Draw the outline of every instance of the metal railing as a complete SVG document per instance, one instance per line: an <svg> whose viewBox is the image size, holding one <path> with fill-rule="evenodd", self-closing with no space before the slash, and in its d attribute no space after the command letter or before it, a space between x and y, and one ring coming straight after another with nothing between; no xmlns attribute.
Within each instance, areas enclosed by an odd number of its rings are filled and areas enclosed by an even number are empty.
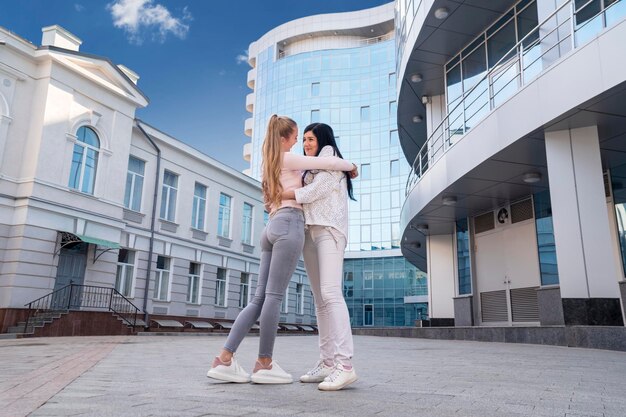
<svg viewBox="0 0 626 417"><path fill-rule="evenodd" d="M107 310L117 315L127 324L134 327L137 322L137 316L141 310L114 288L85 285L69 284L65 286L33 301L25 305L28 309L28 315L24 327L24 333L27 333L28 326L38 318L49 316L58 313L65 313L71 310Z"/></svg>
<svg viewBox="0 0 626 417"><path fill-rule="evenodd" d="M360 39L355 41L354 45L348 47L359 47L374 44L392 39L394 36L394 31L389 32L389 33L379 36L364 39ZM278 53L278 60L295 54L288 50L283 50Z"/></svg>
<svg viewBox="0 0 626 417"><path fill-rule="evenodd" d="M602 17L602 24L598 31L607 26L607 11L619 4L618 13L622 13L625 1L617 0L590 17L590 10L598 0L590 0L576 10L576 1L567 0L527 34L516 44L484 75L479 79L469 91L465 92L451 108L443 119L436 127L422 146L416 156L406 183L405 194L407 196L427 170L470 130L475 124L510 97L523 86L536 77L566 54L577 47L576 34L581 30L594 24ZM576 24L578 14L583 14L584 23Z"/></svg>

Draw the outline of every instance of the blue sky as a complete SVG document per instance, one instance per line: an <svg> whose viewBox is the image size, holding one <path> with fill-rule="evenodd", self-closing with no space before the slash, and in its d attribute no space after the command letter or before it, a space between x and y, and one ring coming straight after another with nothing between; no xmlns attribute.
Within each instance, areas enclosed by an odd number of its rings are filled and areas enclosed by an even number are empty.
<svg viewBox="0 0 626 417"><path fill-rule="evenodd" d="M81 51L107 57L117 64L124 64L141 76L138 85L151 101L148 107L136 113L139 118L238 170L246 168L247 164L242 158L242 146L250 139L243 134L244 120L251 116L245 109L245 97L251 91L246 84L249 65L242 61L250 43L278 25L297 18L317 14L359 10L388 3L388 0L325 0L321 1L251 0L228 1L210 0L0 0L0 25L37 45L41 44L41 27L59 24L82 39Z"/></svg>

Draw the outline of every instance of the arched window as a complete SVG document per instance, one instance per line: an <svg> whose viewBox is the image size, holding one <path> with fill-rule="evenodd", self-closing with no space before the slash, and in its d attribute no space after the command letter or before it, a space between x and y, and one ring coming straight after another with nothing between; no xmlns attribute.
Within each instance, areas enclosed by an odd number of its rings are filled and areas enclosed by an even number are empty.
<svg viewBox="0 0 626 417"><path fill-rule="evenodd" d="M68 186L73 189L86 193L93 194L97 167L100 142L95 131L88 126L81 126L76 133L77 139L73 151L72 162Z"/></svg>

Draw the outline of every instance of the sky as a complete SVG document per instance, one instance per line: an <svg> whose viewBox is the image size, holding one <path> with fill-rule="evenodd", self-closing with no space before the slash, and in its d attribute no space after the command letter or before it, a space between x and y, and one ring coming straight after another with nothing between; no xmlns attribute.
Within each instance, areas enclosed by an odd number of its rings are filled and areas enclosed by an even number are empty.
<svg viewBox="0 0 626 417"><path fill-rule="evenodd" d="M113 63L125 65L140 75L138 86L150 101L147 107L136 112L138 118L188 144L202 152L240 171L249 166L243 159L243 145L251 140L244 133L244 121L252 115L245 108L246 96L252 91L247 86L247 74L250 69L246 58L249 45L277 26L295 19L318 14L360 10L388 3L388 0L242 0L230 1L208 0L0 0L0 25L36 45L41 45L41 27L58 24L77 36L83 41L79 51L109 58Z"/></svg>

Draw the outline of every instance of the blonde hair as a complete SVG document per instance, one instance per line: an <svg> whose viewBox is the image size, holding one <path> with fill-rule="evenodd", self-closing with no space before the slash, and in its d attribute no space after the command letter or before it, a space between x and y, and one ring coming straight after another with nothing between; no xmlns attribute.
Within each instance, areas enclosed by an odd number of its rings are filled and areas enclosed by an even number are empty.
<svg viewBox="0 0 626 417"><path fill-rule="evenodd" d="M262 149L262 188L265 204L268 205L273 209L280 206L281 202L281 194L283 190L280 180L280 173L282 165L282 155L281 138L288 138L297 128L297 124L291 118L284 116L279 116L274 114L270 117Z"/></svg>

